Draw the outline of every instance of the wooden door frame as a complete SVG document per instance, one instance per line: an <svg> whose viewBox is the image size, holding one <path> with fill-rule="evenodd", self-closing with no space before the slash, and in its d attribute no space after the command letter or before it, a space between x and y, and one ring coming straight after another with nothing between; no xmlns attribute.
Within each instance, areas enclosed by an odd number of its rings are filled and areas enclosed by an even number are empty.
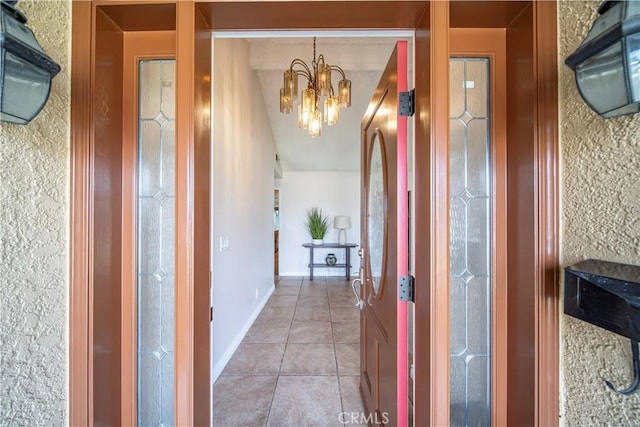
<svg viewBox="0 0 640 427"><path fill-rule="evenodd" d="M96 92L95 71L96 7L110 8L112 18L124 31L175 29L177 38L176 141L182 141L177 150L176 283L181 283L176 296L176 424L190 425L208 423L210 402L208 329L209 325L209 157L210 125L206 107L210 103L211 29L284 28L413 28L422 32L420 22L430 27L429 34L421 33L433 60L427 60L428 68L414 70L430 83L431 92L422 96L417 92L416 139L416 237L416 302L416 343L426 360L416 360L416 424L446 425L449 421L448 394L448 324L448 291L439 284L448 282L448 203L435 203L448 198L448 58L449 2L353 1L340 5L352 12L342 14L347 21L329 20L327 2L230 1L160 0L74 0L72 6L72 53L70 245L70 423L76 425L93 424L92 316L93 268L94 126L100 94ZM534 359L530 366L534 373L534 422L539 425L558 425L558 150L556 1L532 1L534 108L531 119L534 127L536 196L535 211L534 297L535 326ZM508 7L509 2L454 2L455 7ZM286 19L283 12L302 19ZM312 8L317 14L303 12Z"/></svg>

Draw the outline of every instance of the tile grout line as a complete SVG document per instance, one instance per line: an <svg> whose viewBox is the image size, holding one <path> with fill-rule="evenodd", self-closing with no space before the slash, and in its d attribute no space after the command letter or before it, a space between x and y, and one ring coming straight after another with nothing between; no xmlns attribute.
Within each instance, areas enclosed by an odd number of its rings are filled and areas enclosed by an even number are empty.
<svg viewBox="0 0 640 427"><path fill-rule="evenodd" d="M329 303L330 318L330 322L332 333L332 338L334 351L334 355L336 366L336 379L338 387L340 402L341 413L345 412L344 403L342 385L340 380L339 369L339 364L337 355L336 340L334 329L334 324L333 320L331 316L331 312L332 304L330 296L328 299ZM338 419L341 420L340 414L338 414Z"/></svg>
<svg viewBox="0 0 640 427"><path fill-rule="evenodd" d="M273 394L272 393L271 399L267 413L266 419L265 426L269 426L269 421L278 384L280 382L280 378L285 355L287 348L289 344L289 338L290 336L294 318L298 307L297 303L299 299L300 295L301 286L304 279L303 278L301 282L298 286L298 294L296 298L296 304L290 323L284 350L280 362L280 366L277 373L276 377L276 381Z"/></svg>

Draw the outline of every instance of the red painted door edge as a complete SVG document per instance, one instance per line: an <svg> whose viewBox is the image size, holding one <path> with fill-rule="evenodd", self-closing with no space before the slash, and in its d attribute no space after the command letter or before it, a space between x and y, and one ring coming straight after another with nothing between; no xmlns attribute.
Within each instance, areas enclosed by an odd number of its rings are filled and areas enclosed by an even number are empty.
<svg viewBox="0 0 640 427"><path fill-rule="evenodd" d="M407 117L398 115L397 120L397 181L398 185L397 194L397 266L398 278L408 274L408 175L407 164L408 160L407 145ZM397 385L397 426L404 427L408 426L408 303L398 298L397 305L397 371L396 375ZM407 41L398 41L397 46L397 67L398 79L397 83L398 99L400 92L408 91Z"/></svg>

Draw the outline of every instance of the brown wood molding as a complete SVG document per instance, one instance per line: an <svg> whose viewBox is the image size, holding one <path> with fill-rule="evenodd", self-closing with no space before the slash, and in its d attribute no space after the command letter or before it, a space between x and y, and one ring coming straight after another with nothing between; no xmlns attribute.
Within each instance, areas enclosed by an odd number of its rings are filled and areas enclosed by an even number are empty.
<svg viewBox="0 0 640 427"><path fill-rule="evenodd" d="M195 115L193 124L194 138L194 185L193 190L194 206L194 256L192 265L194 277L194 310L191 314L194 324L193 336L194 342L193 407L194 425L209 425L212 407L211 362L211 321L210 314L211 292L211 244L210 240L211 230L211 220L210 203L212 195L210 186L211 180L211 119L212 43L211 30L196 4L194 41L195 59L193 79L194 83L193 102Z"/></svg>
<svg viewBox="0 0 640 427"><path fill-rule="evenodd" d="M430 365L431 373L430 391L431 403L431 426L442 426L450 424L450 359L449 344L450 310L449 271L450 262L449 237L449 60L449 2L436 1L431 3L430 27L431 31L431 96L430 171L431 179L430 186L431 212L426 214L424 218L430 218L431 236L431 267L429 285L431 294L430 301L431 323L430 327L431 355Z"/></svg>
<svg viewBox="0 0 640 427"><path fill-rule="evenodd" d="M70 255L69 302L70 306L69 327L69 425L90 425L90 410L91 394L89 360L89 316L90 256L92 245L90 235L91 213L91 162L92 104L91 61L92 3L74 1L72 5L71 106L70 157Z"/></svg>
<svg viewBox="0 0 640 427"><path fill-rule="evenodd" d="M537 336L537 393L536 424L542 426L559 426L559 309L560 305L559 278L559 217L558 90L557 47L557 1L534 1L534 50L537 60L534 71L537 84L536 119L538 171L538 243L537 266L538 282L536 292Z"/></svg>
<svg viewBox="0 0 640 427"><path fill-rule="evenodd" d="M195 6L193 1L179 1L177 5L176 80L176 198L175 281L175 332L175 425L194 425L193 402L194 360L194 342L192 333L194 326L192 314L194 310L194 280L191 268L194 256L193 185L194 141L193 128L194 106L193 102L194 84L195 45L194 41L195 27Z"/></svg>

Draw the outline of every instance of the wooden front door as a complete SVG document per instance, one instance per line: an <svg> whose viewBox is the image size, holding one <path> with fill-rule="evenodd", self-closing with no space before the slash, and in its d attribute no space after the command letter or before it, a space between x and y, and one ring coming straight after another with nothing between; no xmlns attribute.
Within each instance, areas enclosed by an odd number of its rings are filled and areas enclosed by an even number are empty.
<svg viewBox="0 0 640 427"><path fill-rule="evenodd" d="M406 336L406 320L404 324L405 332L397 331L398 296L397 287L399 272L398 254L403 252L406 266L407 249L398 249L398 222L402 217L405 228L407 223L406 210L402 209L399 216L398 194L403 193L406 201L406 178L406 119L398 120L398 92L401 84L406 84L406 42L398 42L376 89L362 122L362 193L363 197L361 211L362 236L361 240L362 252L361 287L363 303L361 314L361 374L360 385L368 421L373 424L395 424L399 414L406 415L406 410L397 407L398 388L396 383L398 363L406 365L406 361L397 360L398 336ZM398 159L404 159L404 166L398 166Z"/></svg>

